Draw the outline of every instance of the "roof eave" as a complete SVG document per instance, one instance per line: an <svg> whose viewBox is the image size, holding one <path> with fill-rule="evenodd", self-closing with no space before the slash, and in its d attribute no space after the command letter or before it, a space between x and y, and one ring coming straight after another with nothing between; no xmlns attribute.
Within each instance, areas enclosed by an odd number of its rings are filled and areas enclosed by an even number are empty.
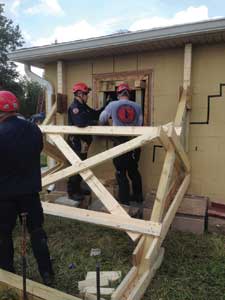
<svg viewBox="0 0 225 300"><path fill-rule="evenodd" d="M190 37L190 39L195 36L200 34L204 35L210 33L214 33L222 31L225 31L225 18L221 19L218 19L186 24L148 30L106 36L76 41L44 46L20 49L9 54L9 59L17 62L26 63L34 61L38 59L40 61L55 57L61 55L77 54L82 52L86 53L111 48L121 48L138 44L155 42L163 40L177 39L186 37Z"/></svg>

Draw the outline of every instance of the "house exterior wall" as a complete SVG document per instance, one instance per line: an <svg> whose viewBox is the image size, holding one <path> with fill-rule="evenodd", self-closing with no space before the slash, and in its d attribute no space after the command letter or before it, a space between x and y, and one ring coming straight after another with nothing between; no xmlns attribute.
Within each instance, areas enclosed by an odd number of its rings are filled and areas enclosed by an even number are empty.
<svg viewBox="0 0 225 300"><path fill-rule="evenodd" d="M182 84L183 80L183 72L184 48L177 48L175 49L167 49L128 55L76 61L66 62L66 89L68 98L72 100L72 87L75 81L84 81L92 87L93 81L93 76L97 74L119 72L134 71L152 69L152 85L151 94L153 101L151 120L152 125L158 125L167 123L174 120L178 103L179 95L179 88ZM215 198L220 198L225 204L225 185L222 180L225 176L225 96L211 98L210 103L209 124L190 124L189 155L192 167L191 182L189 192L195 194L209 196ZM208 108L207 105L209 95L219 94L219 88L221 83L225 83L225 44L215 44L211 45L205 45L193 46L192 79L192 103L191 122L202 122L206 121ZM140 166L143 179L143 184L145 193L157 186L164 159L164 149L150 145L143 148ZM94 145L92 147L92 153L96 153L106 149L108 144L102 138L96 137ZM49 81L56 85L56 62L54 68L53 65L46 65L46 77ZM103 178L102 174L112 174L113 171L112 164L107 163L96 168L95 173ZM88 103L92 106L92 94Z"/></svg>

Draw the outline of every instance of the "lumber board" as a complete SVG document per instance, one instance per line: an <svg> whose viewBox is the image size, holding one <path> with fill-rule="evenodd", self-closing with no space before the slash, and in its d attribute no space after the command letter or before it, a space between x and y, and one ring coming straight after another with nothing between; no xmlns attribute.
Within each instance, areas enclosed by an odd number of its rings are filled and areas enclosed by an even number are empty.
<svg viewBox="0 0 225 300"><path fill-rule="evenodd" d="M105 278L110 282L114 282L120 279L122 274L121 271L101 271L100 274L100 279L104 279ZM96 271L91 271L89 272L88 272L86 276L86 280L94 278L96 278Z"/></svg>
<svg viewBox="0 0 225 300"><path fill-rule="evenodd" d="M177 126L182 126L183 120L186 113L186 107L187 103L186 98L186 91L183 90L180 102L179 102L177 111L174 123L176 127Z"/></svg>
<svg viewBox="0 0 225 300"><path fill-rule="evenodd" d="M148 134L137 137L127 142L112 148L87 159L84 161L80 161L82 160L76 162L71 156L71 152L69 148L71 149L67 143L63 140L61 136L57 135L49 134L49 137L54 141L57 146L69 161L73 165L59 172L50 175L42 180L42 185L45 186L53 183L59 180L64 179L70 176L81 172L98 165L108 160L116 157L136 148L140 147L145 144L153 140L158 137L158 132L154 135Z"/></svg>
<svg viewBox="0 0 225 300"><path fill-rule="evenodd" d="M127 274L123 280L112 295L111 298L111 300L120 300L124 299L123 296L125 292L126 292L131 284L134 283L135 280L138 275L138 268L135 266L133 266Z"/></svg>
<svg viewBox="0 0 225 300"><path fill-rule="evenodd" d="M100 294L104 296L107 296L112 294L115 290L115 288L101 287L100 290ZM86 287L84 290L84 292L88 294L92 294L96 295L97 294L97 290L96 287L90 286L91 287Z"/></svg>
<svg viewBox="0 0 225 300"><path fill-rule="evenodd" d="M191 81L191 74L192 56L192 44L190 43L185 45L184 54L184 64L183 81L183 88L187 90L190 85Z"/></svg>
<svg viewBox="0 0 225 300"><path fill-rule="evenodd" d="M58 163L53 167L48 169L41 174L42 177L44 177L51 174L56 172L59 171L65 167L64 163Z"/></svg>
<svg viewBox="0 0 225 300"><path fill-rule="evenodd" d="M96 295L91 294L87 293L86 292L82 299L83 300L98 300ZM105 299L101 297L100 300L105 300Z"/></svg>
<svg viewBox="0 0 225 300"><path fill-rule="evenodd" d="M150 268L149 270L142 274L135 286L131 291L128 297L127 296L127 300L141 300L145 292L156 272L160 267L162 263L164 256L164 252L165 252L164 248L160 248L157 258L155 262Z"/></svg>
<svg viewBox="0 0 225 300"><path fill-rule="evenodd" d="M142 263L145 268L149 268L147 267L154 261L156 257L160 247L166 236L174 218L178 208L183 198L185 193L188 188L190 181L190 174L186 175L181 184L175 196L173 201L170 206L163 220L162 225L162 231L160 235L160 238L154 237L149 236L146 240L148 241L148 246L145 257Z"/></svg>
<svg viewBox="0 0 225 300"><path fill-rule="evenodd" d="M181 143L179 138L176 134L176 133L172 126L168 133L168 135L172 143L175 148L175 150L181 161L182 162L187 173L189 173L191 169L190 162L188 157L184 150L184 149Z"/></svg>
<svg viewBox="0 0 225 300"><path fill-rule="evenodd" d="M42 132L42 133L57 134L65 134L88 135L92 135L115 136L137 136L145 134L149 134L154 135L158 132L158 127L148 126L125 126L127 127L121 126L88 126L84 128L73 126L66 126L50 125L44 126L46 125L40 125L39 127ZM180 135L181 127L179 126L175 128L175 129L178 135ZM167 123L166 125L162 127L166 130L167 126Z"/></svg>
<svg viewBox="0 0 225 300"><path fill-rule="evenodd" d="M162 227L161 240L164 240L171 224L180 205L185 193L187 190L190 183L190 174L189 174L187 175L186 175L180 187L177 192L176 196L175 196L173 201L170 206L164 218L162 223Z"/></svg>
<svg viewBox="0 0 225 300"><path fill-rule="evenodd" d="M43 151L49 156L53 158L57 161L62 162L66 162L66 160L63 154L52 144L45 139L44 142L44 146Z"/></svg>
<svg viewBox="0 0 225 300"><path fill-rule="evenodd" d="M51 300L81 300L80 298L66 294L55 289L48 287L47 286L27 279L26 281L27 285L27 292L30 294L42 299ZM0 284L1 282L9 286L10 288L13 287L19 290L22 290L22 277L19 276L15 274L8 272L4 270L0 269Z"/></svg>
<svg viewBox="0 0 225 300"><path fill-rule="evenodd" d="M56 113L57 107L57 103L55 102L52 107L50 111L44 120L42 124L44 125L42 126L45 126L49 124L50 122L51 124L52 119Z"/></svg>
<svg viewBox="0 0 225 300"><path fill-rule="evenodd" d="M154 221L160 222L162 218L165 206L167 195L167 194L171 180L175 159L175 152L172 148L171 150L167 151L162 171L157 191L152 213L151 220Z"/></svg>
<svg viewBox="0 0 225 300"><path fill-rule="evenodd" d="M78 287L80 292L83 292L85 288L93 286L97 287L96 286L96 275L95 273L95 277L83 280L84 281L79 281L78 283ZM104 287L109 285L109 281L108 278L104 277L101 277L100 280L100 286L103 287Z"/></svg>
<svg viewBox="0 0 225 300"><path fill-rule="evenodd" d="M99 199L100 199L109 212L114 213L119 215L128 216L126 212L119 204L92 172L91 170L87 170L80 173L81 176L86 182ZM59 148L64 154L71 163L77 162L81 163L82 161L80 159L77 155L69 146L60 135L56 135L53 138L55 143L56 143ZM130 237L134 240L138 239L140 235L129 233L128 233Z"/></svg>
<svg viewBox="0 0 225 300"><path fill-rule="evenodd" d="M127 217L99 212L76 208L77 207L70 207L62 205L51 203L46 202L42 202L42 206L45 214L63 217L76 220L112 228L119 230L126 231L130 231L144 234L149 235L159 236L161 232L161 224L155 222L142 220L138 219L134 219L127 215Z"/></svg>
<svg viewBox="0 0 225 300"><path fill-rule="evenodd" d="M181 96L177 111L175 118L175 126L182 126L183 120L186 115L187 107L187 103L190 108L190 87L189 89L191 82L191 73L192 53L192 44L187 44L185 45L184 54L184 63L183 82L183 87Z"/></svg>
<svg viewBox="0 0 225 300"><path fill-rule="evenodd" d="M139 241L137 245L132 254L132 258L133 264L134 266L138 266L140 264L143 252L145 239L145 236L142 236ZM150 215L149 218L150 220Z"/></svg>

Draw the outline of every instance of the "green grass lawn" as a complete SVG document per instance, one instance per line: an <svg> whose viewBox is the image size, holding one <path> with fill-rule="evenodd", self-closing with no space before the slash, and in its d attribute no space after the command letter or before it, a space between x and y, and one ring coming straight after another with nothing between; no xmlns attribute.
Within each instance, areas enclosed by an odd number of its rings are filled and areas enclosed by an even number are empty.
<svg viewBox="0 0 225 300"><path fill-rule="evenodd" d="M202 236L198 236L173 232L169 234L164 244L166 250L164 259L162 265L148 289L142 300L225 300L225 236L210 234L206 234ZM53 261L56 278L54 287L62 291L75 295L78 293L77 282L85 279L86 273L95 270L95 260L89 256L91 248L102 248L101 267L104 271L121 270L124 276L129 270L131 266L131 256L134 246L126 234L96 226L57 217L46 217L45 228L48 234L51 254ZM36 281L40 281L40 279L34 259L31 250L29 242L28 244L28 277ZM18 225L14 233L15 245L15 262L17 273L21 274L20 242L20 228ZM75 268L69 269L70 263L74 263Z"/></svg>

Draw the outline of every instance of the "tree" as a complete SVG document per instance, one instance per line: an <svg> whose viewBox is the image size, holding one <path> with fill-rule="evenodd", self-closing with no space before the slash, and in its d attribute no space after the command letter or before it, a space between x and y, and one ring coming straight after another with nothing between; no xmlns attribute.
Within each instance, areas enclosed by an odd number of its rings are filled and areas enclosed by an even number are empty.
<svg viewBox="0 0 225 300"><path fill-rule="evenodd" d="M43 97L44 92L41 86L37 83L33 81L27 80L25 77L20 79L19 74L16 70L16 66L15 63L9 61L8 57L8 53L12 51L16 50L17 47L21 47L24 42L20 29L18 25L14 26L13 21L4 16L3 4L0 4L0 90L7 90L11 91L19 98L20 102L20 112L27 117L29 117L37 112L37 104L40 97Z"/></svg>
<svg viewBox="0 0 225 300"><path fill-rule="evenodd" d="M19 96L21 96L22 90L20 86L16 81L19 75L16 70L16 66L13 62L9 62L8 58L8 54L10 51L14 51L17 47L21 47L24 42L18 25L14 26L13 21L4 16L3 13L4 13L3 4L0 4L0 89L5 89L10 90Z"/></svg>
<svg viewBox="0 0 225 300"><path fill-rule="evenodd" d="M40 84L34 81L29 80L25 77L19 81L21 89L23 94L20 98L20 113L26 117L28 117L27 118L36 113L41 111L37 111L37 106L40 99L40 98L44 99L44 91ZM44 109L43 107L42 110Z"/></svg>

